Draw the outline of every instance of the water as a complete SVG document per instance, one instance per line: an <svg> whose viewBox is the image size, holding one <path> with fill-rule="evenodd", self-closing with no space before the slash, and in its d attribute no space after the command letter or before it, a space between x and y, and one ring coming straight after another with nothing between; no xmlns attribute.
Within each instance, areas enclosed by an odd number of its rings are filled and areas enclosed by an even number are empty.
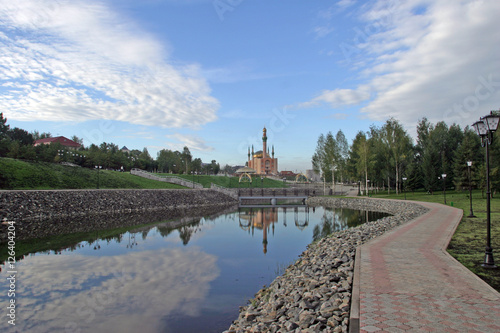
<svg viewBox="0 0 500 333"><path fill-rule="evenodd" d="M302 207L282 209L245 209L211 219L202 218L177 229L170 229L166 224L144 227L102 239L97 237L75 244L68 248L30 254L16 264L16 326L9 325L6 306L11 298L8 298L7 267L3 263L0 275L1 332L197 332L220 332L228 328L238 314L238 307L246 304L261 287L267 285L303 252L308 244L324 235L382 217L387 214L339 209L309 208Z"/></svg>

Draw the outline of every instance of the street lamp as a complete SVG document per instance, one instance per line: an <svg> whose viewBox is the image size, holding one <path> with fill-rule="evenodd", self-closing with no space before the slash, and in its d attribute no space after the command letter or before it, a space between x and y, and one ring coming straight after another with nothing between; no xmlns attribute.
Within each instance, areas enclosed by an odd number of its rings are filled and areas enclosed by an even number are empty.
<svg viewBox="0 0 500 333"><path fill-rule="evenodd" d="M96 164L95 169L97 169L98 177L97 189L101 188L100 187L100 174L99 172L102 167L102 166L99 165L98 167Z"/></svg>
<svg viewBox="0 0 500 333"><path fill-rule="evenodd" d="M403 182L403 185L404 197L406 201L406 182L407 178L405 177L402 178Z"/></svg>
<svg viewBox="0 0 500 333"><path fill-rule="evenodd" d="M494 264L493 251L491 244L491 220L490 199L491 195L490 190L490 181L489 176L490 172L489 161L489 147L493 140L493 134L497 129L500 119L497 112L491 111L489 115L483 117L472 125L480 137L482 146L486 148L486 168L487 204L487 239L485 253L485 259L482 266L486 268L497 268Z"/></svg>
<svg viewBox="0 0 500 333"><path fill-rule="evenodd" d="M442 175L443 183L443 187L444 201L445 206L446 204L446 185L445 180L447 175L443 173Z"/></svg>
<svg viewBox="0 0 500 333"><path fill-rule="evenodd" d="M468 217L471 218L472 218L476 217L473 212L472 200L471 181L471 167L473 162L471 161L467 161L468 171L468 177L469 189L470 207L470 213Z"/></svg>

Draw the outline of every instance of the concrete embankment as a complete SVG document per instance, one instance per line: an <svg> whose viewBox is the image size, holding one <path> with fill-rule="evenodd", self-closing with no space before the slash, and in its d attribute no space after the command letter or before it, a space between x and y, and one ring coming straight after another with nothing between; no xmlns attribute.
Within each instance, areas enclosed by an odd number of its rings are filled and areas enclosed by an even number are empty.
<svg viewBox="0 0 500 333"><path fill-rule="evenodd" d="M37 191L0 191L0 242L5 241L7 236L7 226L6 221L16 221L16 239L40 238L53 235L77 232L83 232L169 220L189 215L212 214L229 206L237 204L237 200L217 191L208 189L197 189L193 190L81 190Z"/></svg>
<svg viewBox="0 0 500 333"><path fill-rule="evenodd" d="M267 287L260 290L249 304L240 308L240 315L225 333L262 332L347 332L348 328L356 248L371 239L378 236L395 227L411 220L425 213L427 209L420 205L412 202L353 198L331 198L317 197L309 199L308 204L315 206L340 207L389 213L393 215L357 227L341 231L308 246L297 261L288 267L283 275L278 277Z"/></svg>

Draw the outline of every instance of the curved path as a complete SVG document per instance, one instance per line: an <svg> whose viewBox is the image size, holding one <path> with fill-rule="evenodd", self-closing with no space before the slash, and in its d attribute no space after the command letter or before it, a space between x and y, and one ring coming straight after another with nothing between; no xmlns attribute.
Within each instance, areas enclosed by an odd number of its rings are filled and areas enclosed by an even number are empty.
<svg viewBox="0 0 500 333"><path fill-rule="evenodd" d="M500 294L495 290L459 263L446 252L446 248L463 214L462 210L438 204L418 202L431 210L414 220L391 231L359 247L356 254L350 326L350 332L500 332Z"/></svg>

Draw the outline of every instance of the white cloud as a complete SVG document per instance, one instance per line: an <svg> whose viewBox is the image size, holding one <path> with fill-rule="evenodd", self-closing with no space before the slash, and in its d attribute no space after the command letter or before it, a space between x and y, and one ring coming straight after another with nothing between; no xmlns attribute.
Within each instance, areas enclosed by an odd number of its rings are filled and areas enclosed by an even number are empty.
<svg viewBox="0 0 500 333"><path fill-rule="evenodd" d="M169 63L167 47L101 3L77 1L66 2L20 0L16 1L0 0L0 26L3 32L0 38L0 82L5 88L0 96L0 109L16 120L56 120L79 121L94 119L105 119L125 121L130 123L166 127L187 127L196 128L208 122L215 121L219 102L210 95L210 88L197 65L175 66Z"/></svg>
<svg viewBox="0 0 500 333"><path fill-rule="evenodd" d="M356 0L341 0L337 2L336 5L337 6L341 8L347 8L353 6L356 2Z"/></svg>
<svg viewBox="0 0 500 333"><path fill-rule="evenodd" d="M344 120L348 118L349 116L348 114L344 113L335 113L331 115L327 118L330 118L338 120Z"/></svg>
<svg viewBox="0 0 500 333"><path fill-rule="evenodd" d="M169 135L167 137L174 140L179 142L167 142L168 149L182 151L184 147L188 147L192 151L212 151L215 149L212 147L207 145L203 139L199 137L192 135L188 135L178 133Z"/></svg>
<svg viewBox="0 0 500 333"><path fill-rule="evenodd" d="M36 258L37 265L33 265L31 258L26 258L19 273L19 280L23 282L17 293L20 301L19 313L23 313L23 320L16 322L20 331L29 331L36 325L37 331L72 331L123 332L127 331L154 332L161 330L161 318L179 312L189 316L197 316L201 310L200 304L208 295L211 282L219 276L220 272L217 266L217 258L196 248L187 249L165 248L153 251L133 252L122 255L101 257L80 255L41 256ZM50 268L57 264L57 271Z"/></svg>
<svg viewBox="0 0 500 333"><path fill-rule="evenodd" d="M383 121L390 117L396 117L408 127L413 127L420 118L427 117L431 122L445 121L449 124L455 122L463 126L470 124L490 110L500 106L500 64L498 60L500 40L500 31L497 26L500 2L476 0L461 1L447 0L433 1L429 0L379 1L369 8L363 7L362 22L354 39L345 41L356 51L351 53L359 65L358 78L364 82L355 89L337 88L325 91L310 101L300 104L301 107L313 107L324 103L334 108L340 105L353 105L368 98L367 91L371 91L371 98L361 111L371 119Z"/></svg>
<svg viewBox="0 0 500 333"><path fill-rule="evenodd" d="M355 105L360 103L370 98L370 88L366 86L362 86L357 89L343 89L327 90L323 91L320 95L307 102L298 105L299 108L306 108L319 106L323 104L329 104L333 108L335 108L346 105Z"/></svg>

